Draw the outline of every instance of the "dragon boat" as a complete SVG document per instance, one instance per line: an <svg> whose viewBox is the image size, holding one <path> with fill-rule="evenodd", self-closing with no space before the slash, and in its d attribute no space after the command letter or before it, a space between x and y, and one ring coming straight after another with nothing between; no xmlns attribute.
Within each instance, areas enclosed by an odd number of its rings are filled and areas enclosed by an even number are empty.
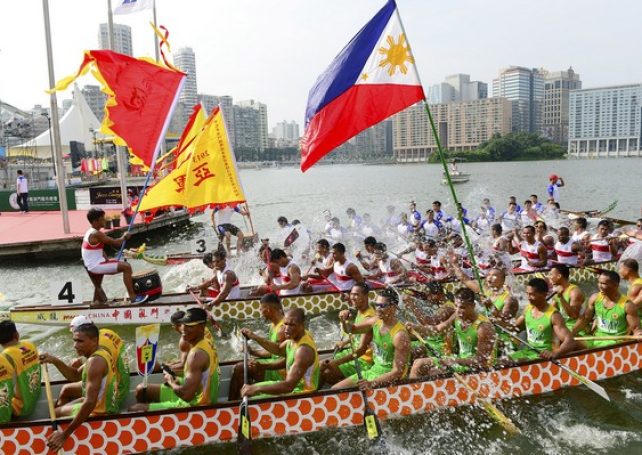
<svg viewBox="0 0 642 455"><path fill-rule="evenodd" d="M64 453L87 454L130 454L163 449L229 442L236 439L239 422L239 402L225 401L229 388L229 381L234 362L221 363L221 384L219 390L219 403L215 405L141 413L140 412L89 418L65 442ZM430 412L439 408L474 405L480 400L502 400L539 395L578 385L578 381L552 362L545 360L536 360L513 366L499 367L462 376L464 384L449 376L431 380L413 380L375 389L367 392L368 402L378 417L383 420ZM313 393L282 397L250 400L251 433L253 439L305 434L332 428L345 428L363 424L363 397L356 388L336 390L321 390ZM634 341L591 350L577 352L559 359L562 364L594 381L606 379L637 371L642 368L642 342ZM52 431L44 390L35 412L30 421L22 420L0 425L0 453L22 455L48 453L45 440ZM133 391L143 377L132 376L128 406L133 403ZM64 383L53 383L55 397ZM63 427L69 423L69 419L59 419L58 424ZM151 376L150 383L161 382L162 378ZM510 402L505 402L504 407L510 407Z"/></svg>
<svg viewBox="0 0 642 455"><path fill-rule="evenodd" d="M10 319L17 323L49 325L54 326L67 325L75 316L84 315L99 325L140 325L154 323L169 323L169 318L175 311L184 310L198 304L189 293L170 293L162 295L155 300L141 305L111 301L103 305L92 305L89 301L81 304L57 305L52 304L40 305L23 305L0 309L0 319ZM339 291L292 295L283 298L284 308L299 307L305 310L307 314L317 314L349 308L347 300ZM260 318L260 298L248 296L251 287L243 287L242 292L244 298L224 301L221 305L213 308L212 313L215 319L233 319L240 320ZM575 267L571 269L571 280L577 282L586 282L596 277L592 268ZM531 278L546 273L547 269L537 271L515 273L515 285L523 285ZM617 262L612 261L598 264L601 269L615 270ZM446 279L443 283L447 291L454 291L458 282ZM423 285L418 283L398 286L399 290L408 289L421 289Z"/></svg>

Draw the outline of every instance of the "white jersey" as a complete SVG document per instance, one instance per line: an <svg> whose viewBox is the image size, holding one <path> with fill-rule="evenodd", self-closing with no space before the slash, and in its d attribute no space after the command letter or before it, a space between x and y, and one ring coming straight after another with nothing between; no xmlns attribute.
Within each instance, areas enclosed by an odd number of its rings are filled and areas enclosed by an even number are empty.
<svg viewBox="0 0 642 455"><path fill-rule="evenodd" d="M89 238L93 233L97 233L99 231L92 227L93 228L88 229L83 238L81 249L81 254L84 265L88 270L90 270L99 264L105 261L103 252L104 248L104 243L99 243L94 245L89 242Z"/></svg>
<svg viewBox="0 0 642 455"><path fill-rule="evenodd" d="M539 241L535 241L534 244L530 244L525 240L520 243L520 255L522 256L521 260L520 269L528 271L538 270L539 269L528 264L529 261L535 261L539 260L538 248L542 245Z"/></svg>
<svg viewBox="0 0 642 455"><path fill-rule="evenodd" d="M417 248L414 253L416 263L421 266L430 264L430 258L428 254L424 251Z"/></svg>
<svg viewBox="0 0 642 455"><path fill-rule="evenodd" d="M240 283L237 277L226 299L226 300L239 299L241 298L241 294ZM225 284L225 275L229 272L235 272L227 264L225 269L221 271L216 271L216 278L219 285L219 289L222 290Z"/></svg>
<svg viewBox="0 0 642 455"><path fill-rule="evenodd" d="M575 243L571 238L563 245L559 240L556 242L554 247L557 258L557 262L560 263L573 266L577 266L578 262L578 253L572 251L572 248Z"/></svg>
<svg viewBox="0 0 642 455"><path fill-rule="evenodd" d="M353 287L356 282L347 272L348 267L353 263L346 259L342 265L337 261L334 262L333 267L333 271L334 273L329 276L328 279L339 291L349 291Z"/></svg>
<svg viewBox="0 0 642 455"><path fill-rule="evenodd" d="M387 258L387 259L379 261L378 266L380 271L383 273L384 283L388 284L392 282L393 279L399 275L399 273L395 272L392 268L391 262L391 258Z"/></svg>
<svg viewBox="0 0 642 455"><path fill-rule="evenodd" d="M520 214L517 212L510 213L505 211L501 216L501 223L503 231L510 231L514 229L519 227Z"/></svg>
<svg viewBox="0 0 642 455"><path fill-rule="evenodd" d="M584 231L580 233L574 232L571 237L571 241L573 242L582 243L583 240L590 235L587 231Z"/></svg>
<svg viewBox="0 0 642 455"><path fill-rule="evenodd" d="M289 275L289 270L291 267L297 265L291 260L286 266L280 267L279 272L279 276L275 276L272 281L277 285L282 285L291 282L291 279ZM298 294L300 293L300 283L298 286L292 289L281 289L279 292L279 296Z"/></svg>
<svg viewBox="0 0 642 455"><path fill-rule="evenodd" d="M598 236L596 233L591 239L591 247L593 259L596 262L604 262L612 260L613 257L609 245L608 240Z"/></svg>
<svg viewBox="0 0 642 455"><path fill-rule="evenodd" d="M22 176L18 176L16 186L18 195L19 194L27 193L29 192L28 187L28 182L27 180L24 176L20 175Z"/></svg>

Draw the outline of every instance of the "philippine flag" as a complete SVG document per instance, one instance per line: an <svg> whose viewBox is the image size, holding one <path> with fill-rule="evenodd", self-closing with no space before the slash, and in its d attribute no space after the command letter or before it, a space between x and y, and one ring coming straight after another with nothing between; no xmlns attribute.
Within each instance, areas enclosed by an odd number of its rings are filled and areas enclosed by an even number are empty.
<svg viewBox="0 0 642 455"><path fill-rule="evenodd" d="M424 92L417 75L414 63L399 17L394 0L390 0L359 32L337 56L316 82L309 94L305 120L305 131L301 146L301 168L304 172L325 155L363 130L416 103L424 98Z"/></svg>

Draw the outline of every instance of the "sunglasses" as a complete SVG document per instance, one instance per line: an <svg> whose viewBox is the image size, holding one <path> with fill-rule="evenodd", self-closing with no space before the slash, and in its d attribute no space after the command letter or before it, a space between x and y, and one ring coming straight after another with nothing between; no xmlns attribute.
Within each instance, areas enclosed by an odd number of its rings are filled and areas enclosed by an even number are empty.
<svg viewBox="0 0 642 455"><path fill-rule="evenodd" d="M378 303L375 303L373 304L376 309L384 309L393 305L392 303L386 303L382 304Z"/></svg>

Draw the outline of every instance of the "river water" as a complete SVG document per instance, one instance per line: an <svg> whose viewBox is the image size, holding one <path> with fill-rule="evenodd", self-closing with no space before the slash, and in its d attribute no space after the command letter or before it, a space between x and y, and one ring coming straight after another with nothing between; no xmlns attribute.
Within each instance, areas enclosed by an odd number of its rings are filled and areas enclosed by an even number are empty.
<svg viewBox="0 0 642 455"><path fill-rule="evenodd" d="M461 408L384 422L383 430L394 453L578 453L642 453L642 376L638 373L602 382L613 401L608 403L583 388L575 388L538 397L503 402L498 405L524 431L520 437L508 437L477 408ZM376 222L385 216L386 205L395 205L397 212L405 211L411 199L422 213L437 199L442 201L444 210L452 215L454 206L448 188L440 183L442 168L438 165L415 164L390 166L348 165L318 166L303 174L296 168L242 170L240 174L252 214L252 222L262 238L278 239L281 235L275 220L280 216L299 219L312 231L319 231L324 225L322 213L326 208L345 222L345 208L354 207L359 214L370 213ZM634 219L640 217L642 161L634 159L559 161L500 163L466 163L459 169L472 175L470 181L456 186L459 199L474 213L483 197L489 197L499 213L504 210L510 195L516 196L520 204L532 193L538 194L544 203L549 174L554 172L564 178L566 185L561 191L561 207L576 210L603 209L617 198L618 205L609 215L617 218ZM66 281L72 279L84 298L89 300L93 289L79 260L63 261L53 259L47 262L21 261L0 267L0 292L4 293L9 304L39 303L50 300ZM350 430L328 431L307 436L254 442L258 453L317 454L364 452L368 446L361 428ZM206 238L209 246L215 245L208 213L194 218L190 226L145 239L149 252L156 253L195 251L195 239ZM68 331L31 326L20 326L21 336L34 340L45 350L65 358L71 358L71 341ZM187 282L195 283L209 274L203 265L194 261L179 266L158 268L166 291L181 290ZM309 324L321 348L329 347L338 337L335 314L313 317ZM257 264L252 256L232 261L243 282L257 282ZM238 341L233 335L227 335L217 343L221 359L239 358ZM177 335L164 328L161 335L160 358L167 359L174 357ZM105 288L110 297L124 294L120 278L106 277ZM130 346L134 344L134 328L117 329ZM171 450L180 454L211 453L211 448ZM235 453L235 445L215 445L216 453ZM262 328L261 321L248 321L249 327ZM143 263L133 262L135 271L147 268ZM586 292L594 292L592 284L584 284ZM233 325L228 322L224 327L231 333Z"/></svg>

